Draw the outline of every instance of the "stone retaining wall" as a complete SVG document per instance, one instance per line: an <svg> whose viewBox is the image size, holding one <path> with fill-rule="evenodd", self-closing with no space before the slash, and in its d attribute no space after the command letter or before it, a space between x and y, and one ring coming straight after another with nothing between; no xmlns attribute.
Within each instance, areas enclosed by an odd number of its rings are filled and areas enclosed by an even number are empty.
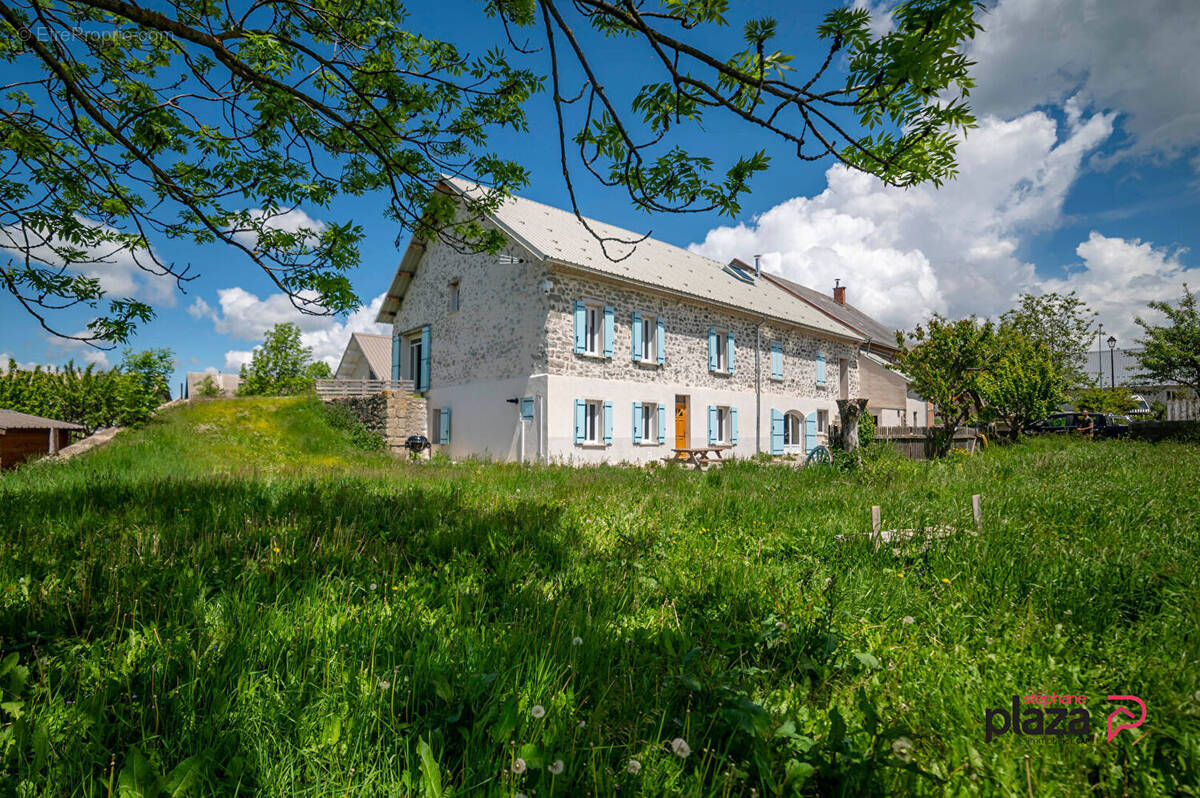
<svg viewBox="0 0 1200 798"><path fill-rule="evenodd" d="M371 431L381 436L392 450L401 449L406 438L415 434L429 437L427 403L425 397L398 391L384 391L379 393L363 396L328 399L328 402L345 407Z"/></svg>

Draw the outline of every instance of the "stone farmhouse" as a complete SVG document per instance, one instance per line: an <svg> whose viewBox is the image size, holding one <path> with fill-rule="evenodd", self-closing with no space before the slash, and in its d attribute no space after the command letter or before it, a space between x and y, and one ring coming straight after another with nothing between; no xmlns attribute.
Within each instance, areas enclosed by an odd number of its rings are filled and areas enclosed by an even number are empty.
<svg viewBox="0 0 1200 798"><path fill-rule="evenodd" d="M427 399L429 437L437 449L454 458L475 456L504 461L584 463L652 461L672 456L672 448L720 446L743 458L760 452L803 454L826 442L837 399L862 396L863 352L871 337L737 259L727 265L649 237L609 258L598 241L571 212L512 197L486 220L504 234L509 244L497 255L460 252L439 240L413 239L404 253L376 321L391 324L391 379L408 380ZM636 241L641 236L591 219L588 224L600 236ZM439 189L461 196L480 187L447 178Z"/></svg>

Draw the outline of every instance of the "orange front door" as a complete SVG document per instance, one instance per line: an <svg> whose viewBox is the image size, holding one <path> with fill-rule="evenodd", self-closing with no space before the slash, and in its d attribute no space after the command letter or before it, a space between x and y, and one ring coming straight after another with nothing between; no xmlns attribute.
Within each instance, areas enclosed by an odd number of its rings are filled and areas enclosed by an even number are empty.
<svg viewBox="0 0 1200 798"><path fill-rule="evenodd" d="M677 396L675 404L675 448L680 449L688 447L688 440L687 403L686 397L681 397Z"/></svg>

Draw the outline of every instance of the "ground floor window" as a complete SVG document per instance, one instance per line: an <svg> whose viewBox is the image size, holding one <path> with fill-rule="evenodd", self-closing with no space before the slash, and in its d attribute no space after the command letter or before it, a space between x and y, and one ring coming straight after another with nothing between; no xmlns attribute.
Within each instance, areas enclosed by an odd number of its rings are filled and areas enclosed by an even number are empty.
<svg viewBox="0 0 1200 798"><path fill-rule="evenodd" d="M637 421L640 433L639 437L641 443L659 443L659 414L662 408L656 403L641 403L640 417Z"/></svg>
<svg viewBox="0 0 1200 798"><path fill-rule="evenodd" d="M727 444L731 442L732 438L732 417L731 408L724 406L717 406L716 411L715 442L722 444Z"/></svg>
<svg viewBox="0 0 1200 798"><path fill-rule="evenodd" d="M828 410L817 410L817 431L824 434L827 430L828 424Z"/></svg>
<svg viewBox="0 0 1200 798"><path fill-rule="evenodd" d="M784 447L800 447L803 443L803 420L799 413L788 412L784 418Z"/></svg>
<svg viewBox="0 0 1200 798"><path fill-rule="evenodd" d="M602 402L594 400L585 401L585 422L583 439L585 443L595 444L600 441L600 432L602 421Z"/></svg>

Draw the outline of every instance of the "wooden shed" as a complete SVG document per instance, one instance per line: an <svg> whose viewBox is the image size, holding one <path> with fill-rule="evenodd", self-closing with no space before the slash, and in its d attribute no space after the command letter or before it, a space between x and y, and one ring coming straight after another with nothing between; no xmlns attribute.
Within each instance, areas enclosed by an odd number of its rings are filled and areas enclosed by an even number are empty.
<svg viewBox="0 0 1200 798"><path fill-rule="evenodd" d="M71 432L85 430L81 425L31 415L11 410L0 408L0 469L12 468L28 459L56 453L69 444Z"/></svg>

